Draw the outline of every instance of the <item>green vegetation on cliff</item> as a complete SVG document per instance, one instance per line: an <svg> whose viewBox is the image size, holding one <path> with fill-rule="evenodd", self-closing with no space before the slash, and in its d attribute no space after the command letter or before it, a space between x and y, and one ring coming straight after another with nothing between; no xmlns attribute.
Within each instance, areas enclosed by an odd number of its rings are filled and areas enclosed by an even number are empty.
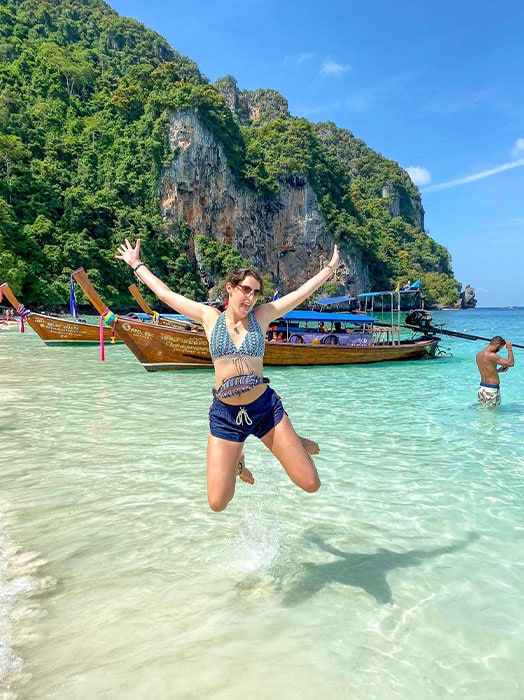
<svg viewBox="0 0 524 700"><path fill-rule="evenodd" d="M128 304L129 271L114 260L115 247L125 236L144 240L147 260L162 278L183 292L204 300L206 267L212 261L214 278L221 278L237 258L236 251L210 250L211 243L197 242L202 267L197 266L191 232L186 225L163 220L159 212L157 186L161 174L175 155L170 150L166 132L171 112L191 108L222 145L236 179L268 199L274 197L283 178L308 179L317 194L320 207L336 240L363 254L377 288L421 277L424 296L430 301L455 302L458 294L447 251L425 234L419 193L401 167L370 150L350 133L331 124L315 124L288 115L286 100L272 89L240 94L232 77L210 85L194 63L171 48L160 36L133 20L120 17L100 0L41 0L4 0L0 13L0 281L8 281L27 304L58 308L66 302L70 270L84 266L106 299L115 306Z"/></svg>

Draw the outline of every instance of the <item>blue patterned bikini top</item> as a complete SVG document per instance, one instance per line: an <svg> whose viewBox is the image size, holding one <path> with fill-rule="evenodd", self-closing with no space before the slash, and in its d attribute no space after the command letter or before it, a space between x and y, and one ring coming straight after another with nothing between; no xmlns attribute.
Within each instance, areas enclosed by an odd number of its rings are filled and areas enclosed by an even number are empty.
<svg viewBox="0 0 524 700"><path fill-rule="evenodd" d="M248 315L249 321L248 332L239 348L236 348L226 327L226 322L225 311L219 316L212 330L209 342L211 357L214 362L219 357L244 355L263 358L265 349L265 339L261 328L252 310Z"/></svg>

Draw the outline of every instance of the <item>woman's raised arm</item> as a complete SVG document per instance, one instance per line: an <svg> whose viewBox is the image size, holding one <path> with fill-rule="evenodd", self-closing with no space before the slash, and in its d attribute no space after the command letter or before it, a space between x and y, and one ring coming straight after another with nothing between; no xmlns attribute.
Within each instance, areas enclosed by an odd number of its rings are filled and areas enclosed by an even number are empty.
<svg viewBox="0 0 524 700"><path fill-rule="evenodd" d="M339 253L338 246L335 244L332 256L330 262L325 267L295 290L273 301L263 304L256 308L257 319L262 326L267 325L273 320L282 316L295 308L310 296L330 278L339 263Z"/></svg>
<svg viewBox="0 0 524 700"><path fill-rule="evenodd" d="M146 284L157 297L176 311L199 323L203 324L208 316L216 315L216 310L201 303L197 302L171 290L169 287L147 268L146 264L140 260L140 252L141 242L139 238L133 246L127 238L118 248L119 254L115 256L129 265L139 280Z"/></svg>

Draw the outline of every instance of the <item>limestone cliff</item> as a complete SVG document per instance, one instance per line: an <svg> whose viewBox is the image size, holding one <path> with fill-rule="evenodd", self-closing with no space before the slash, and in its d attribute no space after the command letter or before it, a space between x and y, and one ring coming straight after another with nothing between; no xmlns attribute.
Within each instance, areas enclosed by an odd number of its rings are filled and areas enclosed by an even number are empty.
<svg viewBox="0 0 524 700"><path fill-rule="evenodd" d="M228 107L238 123L244 126L257 125L259 126L278 117L286 117L290 116L288 101L277 91L273 89L259 89L255 91L239 90L235 78L231 76L227 76L216 81L214 85L224 98Z"/></svg>
<svg viewBox="0 0 524 700"><path fill-rule="evenodd" d="M201 234L221 242L229 243L264 273L269 273L281 292L285 292L296 287L320 269L332 251L334 240L317 205L317 198L312 188L305 178L296 176L280 178L278 198L272 200L262 199L245 185L238 182L229 168L223 147L202 124L191 110L173 113L169 128L169 141L175 155L171 164L164 172L158 184L162 215L173 222L185 222L190 226L194 236ZM370 288L369 272L357 251L346 246L341 249L342 264L337 272L338 278L348 293L357 293ZM190 253L199 261L192 238ZM206 282L210 287L218 281L207 278Z"/></svg>
<svg viewBox="0 0 524 700"><path fill-rule="evenodd" d="M255 91L239 90L235 79L232 75L216 80L214 85L224 98L228 107L238 123L244 126L260 126L276 118L290 116L288 102L278 91L270 89L260 89ZM377 194L384 200L386 208L392 218L399 216L423 230L424 226L424 212L419 192L414 186L407 172L397 165L395 182L389 181L382 183ZM380 162L386 160L383 156L374 152L361 140L355 137L349 130L338 127L332 122L318 122L314 127L318 137L328 149L332 150L336 157L347 164L353 171L353 177L359 173L358 160L364 153L380 168Z"/></svg>

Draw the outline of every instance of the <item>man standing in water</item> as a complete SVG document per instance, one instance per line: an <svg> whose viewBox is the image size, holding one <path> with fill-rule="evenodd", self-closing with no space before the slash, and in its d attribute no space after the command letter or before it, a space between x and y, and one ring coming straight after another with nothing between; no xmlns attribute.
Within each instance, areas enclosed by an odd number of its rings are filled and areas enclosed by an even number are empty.
<svg viewBox="0 0 524 700"><path fill-rule="evenodd" d="M477 353L476 360L481 379L478 391L478 401L490 407L494 407L500 404L500 383L498 373L505 371L510 367L514 366L514 360L511 341L505 340L500 336L494 336L490 341L486 348ZM507 358L502 357L496 353L505 346L508 354Z"/></svg>

